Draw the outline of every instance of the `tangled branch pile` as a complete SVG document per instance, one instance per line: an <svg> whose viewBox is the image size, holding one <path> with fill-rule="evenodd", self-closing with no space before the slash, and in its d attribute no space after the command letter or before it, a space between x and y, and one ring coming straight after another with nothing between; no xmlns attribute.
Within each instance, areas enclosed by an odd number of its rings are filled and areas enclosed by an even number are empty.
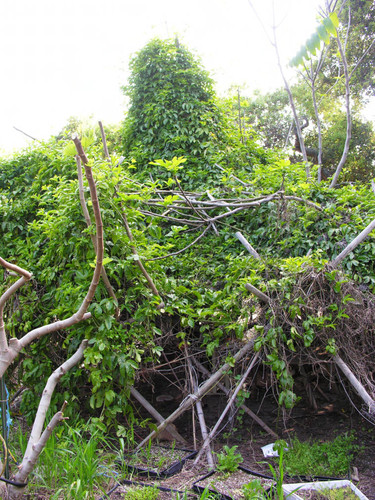
<svg viewBox="0 0 375 500"><path fill-rule="evenodd" d="M375 305L374 296L366 290L366 286L352 282L337 271L328 267L318 271L313 268L309 268L292 277L285 278L279 277L283 287L282 291L270 290L270 301L263 311L265 325L263 329L264 335L258 340L258 348L264 347L265 361L270 364L282 389L281 396L285 404L294 402L292 393L293 381L291 376L296 370L303 373L306 366L313 373L319 384L319 377L329 377L331 381L336 372L330 369L332 361L338 353L373 399L375 394L374 367L373 360L375 349L374 325L375 321Z"/></svg>

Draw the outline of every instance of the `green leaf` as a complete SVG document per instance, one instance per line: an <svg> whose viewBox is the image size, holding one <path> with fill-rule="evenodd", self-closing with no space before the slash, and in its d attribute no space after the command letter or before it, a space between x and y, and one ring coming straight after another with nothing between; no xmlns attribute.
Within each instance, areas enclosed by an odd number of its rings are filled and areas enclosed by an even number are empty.
<svg viewBox="0 0 375 500"><path fill-rule="evenodd" d="M330 42L330 36L325 27L322 23L318 28L317 33L320 38L324 43L329 44Z"/></svg>
<svg viewBox="0 0 375 500"><path fill-rule="evenodd" d="M114 399L116 395L114 391L112 390L110 390L105 392L105 400L106 406L110 405Z"/></svg>
<svg viewBox="0 0 375 500"><path fill-rule="evenodd" d="M330 14L329 18L330 18L332 22L336 29L339 25L339 23L340 23L336 12L334 12Z"/></svg>
<svg viewBox="0 0 375 500"><path fill-rule="evenodd" d="M319 49L320 49L321 40L318 34L319 33L314 33L307 42L306 44L309 51L314 55L316 55L316 51Z"/></svg>
<svg viewBox="0 0 375 500"><path fill-rule="evenodd" d="M73 142L69 142L65 147L62 152L63 157L67 157L74 156L77 154L76 148Z"/></svg>
<svg viewBox="0 0 375 500"><path fill-rule="evenodd" d="M337 36L337 31L334 23L330 17L328 17L323 20L323 24L325 28L329 34L335 37Z"/></svg>

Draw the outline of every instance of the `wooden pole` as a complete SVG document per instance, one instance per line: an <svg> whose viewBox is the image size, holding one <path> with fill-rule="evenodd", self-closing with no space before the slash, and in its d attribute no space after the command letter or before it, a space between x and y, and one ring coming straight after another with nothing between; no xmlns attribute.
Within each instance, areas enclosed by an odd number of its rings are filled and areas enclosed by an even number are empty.
<svg viewBox="0 0 375 500"><path fill-rule="evenodd" d="M151 440L155 438L167 425L175 420L194 404L198 400L204 397L220 379L225 373L231 369L232 364L226 363L216 372L201 386L192 394L191 394L185 398L177 409L167 418L138 445L135 451L139 450ZM236 353L233 358L234 362L236 362L245 356L249 351L253 349L256 336Z"/></svg>
<svg viewBox="0 0 375 500"><path fill-rule="evenodd" d="M206 441L208 434L202 404L200 400L197 400L196 405L198 418L202 435L203 441ZM193 370L192 363L190 357L187 357L187 361L189 366L189 370L191 374L192 379L192 383L194 392L198 389L197 379L195 373L193 376ZM206 449L206 456L209 468L213 469L215 465L211 449L212 448L208 445ZM195 448L196 450L196 445Z"/></svg>
<svg viewBox="0 0 375 500"><path fill-rule="evenodd" d="M246 371L229 400L225 408L217 422L204 442L201 449L198 454L194 461L194 465L197 464L202 454L205 449L210 443L215 436L217 431L223 420L228 411L233 404L239 392L246 380L251 370L254 366L259 357L259 353L256 353Z"/></svg>
<svg viewBox="0 0 375 500"><path fill-rule="evenodd" d="M130 392L133 397L152 415L159 424L163 423L165 419L134 387L131 387ZM169 424L165 429L175 440L180 442L186 445L186 440L179 434L176 428L173 424Z"/></svg>
<svg viewBox="0 0 375 500"><path fill-rule="evenodd" d="M364 387L356 377L344 361L340 358L341 357L337 355L333 357L333 360L343 373L356 392L368 407L368 410L371 415L375 415L375 403L374 399L370 396Z"/></svg>
<svg viewBox="0 0 375 500"><path fill-rule="evenodd" d="M275 439L279 439L279 437L273 430L269 428L265 422L261 419L251 410L246 406L242 403L241 408L246 413L260 426L269 434ZM210 373L201 363L194 359L194 362L198 369L200 371L204 374L209 377L212 375ZM227 396L230 394L230 390L225 387L221 382L217 383L218 388L224 392Z"/></svg>

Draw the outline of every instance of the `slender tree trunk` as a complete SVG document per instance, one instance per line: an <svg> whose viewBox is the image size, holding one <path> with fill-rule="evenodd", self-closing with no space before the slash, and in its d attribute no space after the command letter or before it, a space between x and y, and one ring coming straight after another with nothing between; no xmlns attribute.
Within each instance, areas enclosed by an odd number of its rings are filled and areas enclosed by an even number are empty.
<svg viewBox="0 0 375 500"><path fill-rule="evenodd" d="M349 152L350 140L351 142L352 124L351 109L350 100L350 78L348 70L348 66L346 56L340 40L339 36L337 36L337 41L340 54L343 63L345 80L345 103L346 107L347 123L346 138L343 153L334 175L331 183L330 188L336 187L338 180L338 178L345 163Z"/></svg>

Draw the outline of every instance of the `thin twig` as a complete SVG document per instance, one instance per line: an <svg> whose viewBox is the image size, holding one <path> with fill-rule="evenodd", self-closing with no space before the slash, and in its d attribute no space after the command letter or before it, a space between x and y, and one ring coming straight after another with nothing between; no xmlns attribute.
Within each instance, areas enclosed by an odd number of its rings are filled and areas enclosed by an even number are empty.
<svg viewBox="0 0 375 500"><path fill-rule="evenodd" d="M182 253L199 241L206 233L209 229L210 229L211 225L208 225L200 235L192 242L188 245L182 249L176 252L168 254L167 255L154 258L150 259L147 259L147 262L149 262L163 259L178 255L178 254Z"/></svg>
<svg viewBox="0 0 375 500"><path fill-rule="evenodd" d="M38 139L21 130L21 129L16 128L18 127L13 126L14 129L19 132L33 140L38 142L40 143L42 142Z"/></svg>

